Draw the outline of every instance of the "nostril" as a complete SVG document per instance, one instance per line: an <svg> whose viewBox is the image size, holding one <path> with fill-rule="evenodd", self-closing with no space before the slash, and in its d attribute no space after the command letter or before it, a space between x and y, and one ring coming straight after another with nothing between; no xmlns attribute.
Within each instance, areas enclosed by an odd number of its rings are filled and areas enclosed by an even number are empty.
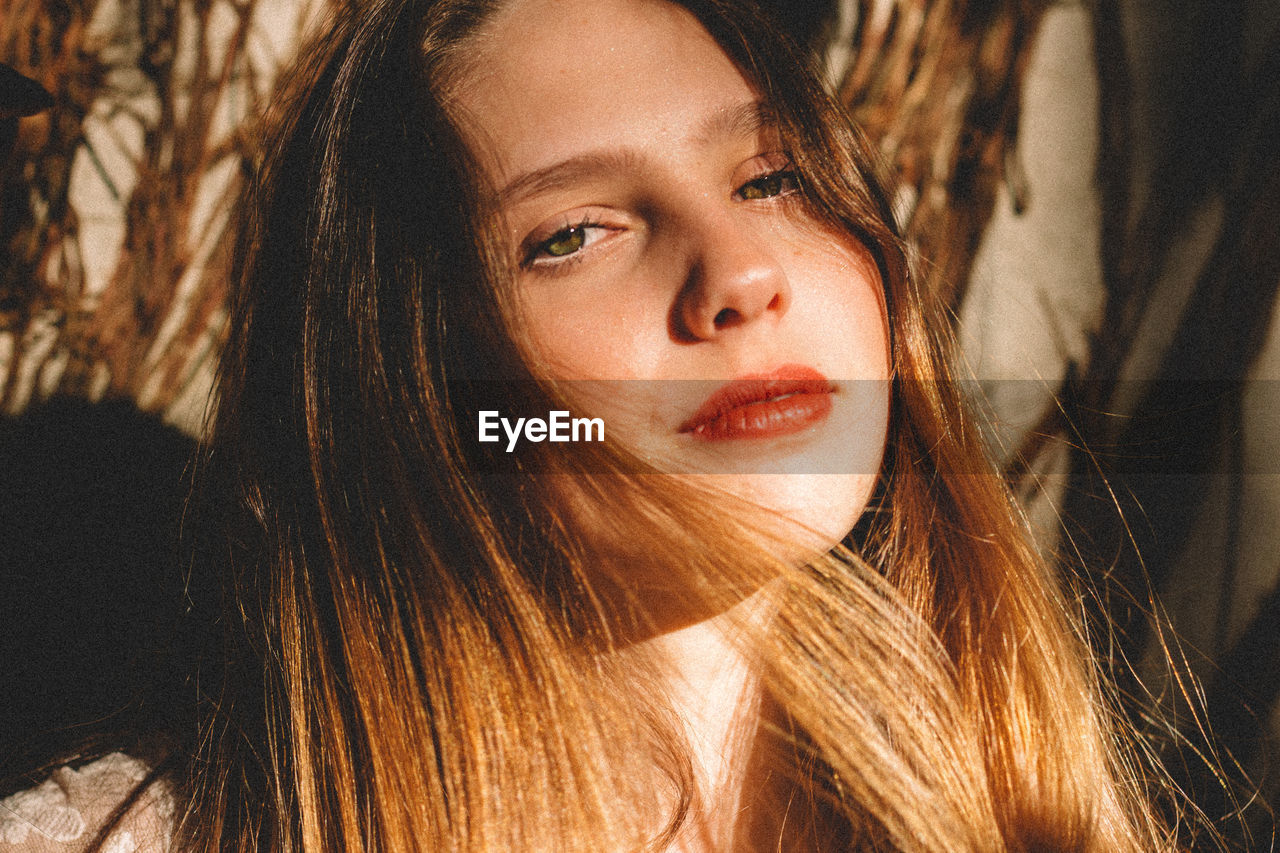
<svg viewBox="0 0 1280 853"><path fill-rule="evenodd" d="M723 329L733 324L738 316L738 312L734 309L730 308L724 308L717 313L714 318L714 326L718 329Z"/></svg>

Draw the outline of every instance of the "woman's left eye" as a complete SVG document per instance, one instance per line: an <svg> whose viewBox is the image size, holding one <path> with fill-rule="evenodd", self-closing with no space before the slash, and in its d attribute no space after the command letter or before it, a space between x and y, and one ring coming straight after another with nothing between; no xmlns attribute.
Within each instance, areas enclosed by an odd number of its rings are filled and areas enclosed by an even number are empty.
<svg viewBox="0 0 1280 853"><path fill-rule="evenodd" d="M742 200L754 200L770 198L786 195L799 191L799 183L797 174L791 170L780 170L766 174L747 182L736 191L735 195Z"/></svg>

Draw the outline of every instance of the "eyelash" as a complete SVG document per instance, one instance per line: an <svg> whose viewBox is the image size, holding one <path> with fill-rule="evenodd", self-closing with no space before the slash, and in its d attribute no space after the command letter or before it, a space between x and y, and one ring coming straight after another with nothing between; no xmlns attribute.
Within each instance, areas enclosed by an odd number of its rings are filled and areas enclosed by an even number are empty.
<svg viewBox="0 0 1280 853"><path fill-rule="evenodd" d="M521 264L526 270L542 266L544 272L559 273L581 260L584 245L562 255L554 255L550 248L553 244L570 239L577 233L582 233L585 244L585 231L609 227L589 217L585 217L575 224L560 229L545 239L532 244L525 252ZM742 201L763 201L788 197L802 192L798 174L789 162L785 166L764 173L742 184L734 193L734 197ZM749 188L775 179L781 183L776 191L753 198L745 197L744 192Z"/></svg>
<svg viewBox="0 0 1280 853"><path fill-rule="evenodd" d="M735 191L735 196L745 201L761 200L786 197L802 191L798 173L790 163L789 163L783 167L766 172L746 182ZM784 184L777 192L754 199L743 197L743 191L750 187L775 178Z"/></svg>
<svg viewBox="0 0 1280 853"><path fill-rule="evenodd" d="M525 253L522 266L529 269L539 265L548 271L559 271L578 261L583 253L581 248L560 256L553 255L549 249L552 244L571 238L575 232L585 232L590 229L608 227L588 216L573 224L560 229L545 239L532 244Z"/></svg>

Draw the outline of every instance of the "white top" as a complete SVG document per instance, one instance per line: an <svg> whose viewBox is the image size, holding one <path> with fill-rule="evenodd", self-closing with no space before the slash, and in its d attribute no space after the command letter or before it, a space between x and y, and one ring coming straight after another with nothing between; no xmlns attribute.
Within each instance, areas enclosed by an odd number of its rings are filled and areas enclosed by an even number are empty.
<svg viewBox="0 0 1280 853"><path fill-rule="evenodd" d="M40 785L19 792L0 801L0 853L68 853L85 850L115 807L125 799L146 776L149 767L141 761L121 753L113 753L80 767L65 766L57 769ZM149 786L112 832L101 849L105 853L169 853L173 823L174 804L168 786L162 781Z"/></svg>

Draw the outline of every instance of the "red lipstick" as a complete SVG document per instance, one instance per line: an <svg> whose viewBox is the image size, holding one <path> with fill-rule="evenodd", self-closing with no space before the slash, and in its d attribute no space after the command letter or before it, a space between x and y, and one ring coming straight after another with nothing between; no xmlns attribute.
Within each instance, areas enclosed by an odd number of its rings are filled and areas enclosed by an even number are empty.
<svg viewBox="0 0 1280 853"><path fill-rule="evenodd" d="M835 386L818 371L810 367L787 365L766 374L745 376L730 382L715 391L679 429L680 433L689 433L700 439L716 441L775 437L799 432L825 419L830 414Z"/></svg>

